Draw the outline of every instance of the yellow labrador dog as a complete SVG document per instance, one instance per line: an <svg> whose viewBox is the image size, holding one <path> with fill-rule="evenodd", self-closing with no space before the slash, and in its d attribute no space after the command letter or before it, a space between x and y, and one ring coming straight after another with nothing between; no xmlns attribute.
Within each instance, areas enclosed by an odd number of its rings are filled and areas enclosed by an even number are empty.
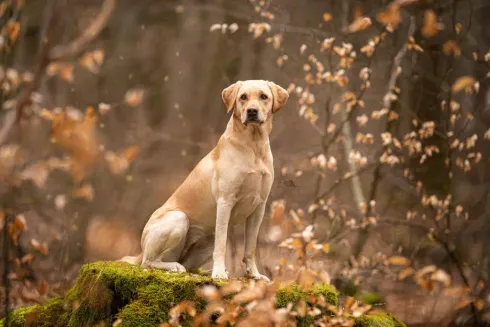
<svg viewBox="0 0 490 327"><path fill-rule="evenodd" d="M246 267L247 277L268 280L266 276L259 273L255 259L255 252L259 228L263 219L267 201L274 178L273 159L268 138L272 128L272 116L286 104L289 95L285 89L270 81L258 80L237 81L222 91L222 97L228 112L234 112L216 147L200 161L186 179L165 204L155 211L144 228L141 241L142 253L136 257L123 257L122 261L165 270L185 272L185 268L196 269L210 260L212 255L213 263L212 278L228 278L225 262L228 226L246 221L244 261Z"/></svg>

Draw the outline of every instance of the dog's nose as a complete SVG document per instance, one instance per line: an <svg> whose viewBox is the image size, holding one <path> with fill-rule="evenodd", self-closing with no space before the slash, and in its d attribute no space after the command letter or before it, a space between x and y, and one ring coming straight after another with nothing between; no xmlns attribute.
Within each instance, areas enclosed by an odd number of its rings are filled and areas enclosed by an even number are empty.
<svg viewBox="0 0 490 327"><path fill-rule="evenodd" d="M247 109L247 115L250 117L257 117L258 113L258 110L257 109L251 108L252 109Z"/></svg>

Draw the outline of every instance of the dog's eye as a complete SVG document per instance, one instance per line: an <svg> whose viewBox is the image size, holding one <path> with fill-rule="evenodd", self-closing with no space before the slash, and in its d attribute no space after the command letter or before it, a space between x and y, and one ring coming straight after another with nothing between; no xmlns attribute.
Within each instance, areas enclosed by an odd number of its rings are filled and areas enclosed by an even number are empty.
<svg viewBox="0 0 490 327"><path fill-rule="evenodd" d="M240 97L241 100L247 100L247 95L246 94L242 94Z"/></svg>
<svg viewBox="0 0 490 327"><path fill-rule="evenodd" d="M267 100L268 98L268 96L264 94L261 94L260 97L262 100Z"/></svg>

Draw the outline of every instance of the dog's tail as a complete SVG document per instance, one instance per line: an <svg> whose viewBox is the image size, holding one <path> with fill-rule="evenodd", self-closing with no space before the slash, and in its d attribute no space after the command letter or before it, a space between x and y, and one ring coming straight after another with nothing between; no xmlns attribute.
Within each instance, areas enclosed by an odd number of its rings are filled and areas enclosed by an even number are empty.
<svg viewBox="0 0 490 327"><path fill-rule="evenodd" d="M121 261L129 263L134 265L138 265L142 263L142 253L141 253L137 256L126 256L120 259L119 261Z"/></svg>

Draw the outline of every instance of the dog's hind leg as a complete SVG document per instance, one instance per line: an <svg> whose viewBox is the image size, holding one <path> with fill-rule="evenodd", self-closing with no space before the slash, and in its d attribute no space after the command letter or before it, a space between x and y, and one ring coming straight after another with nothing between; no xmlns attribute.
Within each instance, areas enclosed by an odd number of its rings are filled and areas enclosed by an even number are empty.
<svg viewBox="0 0 490 327"><path fill-rule="evenodd" d="M204 268L205 265L211 262L214 245L214 235L208 235L200 238L191 244L189 248L183 255L179 260L187 268L192 270L196 270L200 268Z"/></svg>
<svg viewBox="0 0 490 327"><path fill-rule="evenodd" d="M160 218L151 224L145 237L143 247L143 252L142 267L150 267L164 270L184 272L186 271L184 267L178 261L184 248L186 241L187 233L189 229L189 220L186 214L180 211L168 211Z"/></svg>

